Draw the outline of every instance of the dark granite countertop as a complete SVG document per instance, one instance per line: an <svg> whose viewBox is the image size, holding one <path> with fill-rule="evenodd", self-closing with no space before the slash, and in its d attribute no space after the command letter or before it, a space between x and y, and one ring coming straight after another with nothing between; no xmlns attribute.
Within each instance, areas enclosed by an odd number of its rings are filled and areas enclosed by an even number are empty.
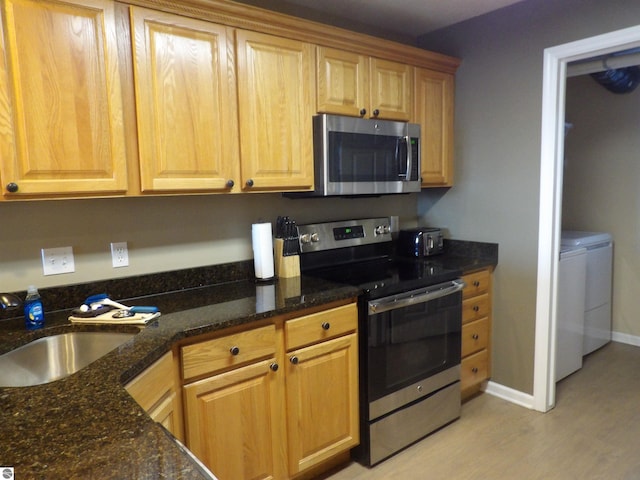
<svg viewBox="0 0 640 480"><path fill-rule="evenodd" d="M283 314L354 297L361 293L357 288L330 283L305 276L279 280L271 284L259 284L252 280L251 261L231 264L41 290L46 311L46 326L43 330L25 331L22 318L7 318L6 312L0 312L0 355L40 337L71 331L110 330L139 332L130 340L75 374L48 384L16 388L0 388L0 466L14 466L16 478L27 479L200 479L205 478L196 465L144 411L129 395L123 386L150 365L182 339ZM78 307L89 295L108 291L111 297L129 305L156 305L163 315L146 327L120 326L71 325L68 319L72 307ZM424 259L465 273L498 264L498 244L445 240L446 253ZM25 292L15 292L23 298Z"/></svg>
<svg viewBox="0 0 640 480"><path fill-rule="evenodd" d="M359 289L332 284L308 277L281 279L271 285L261 286L247 279L137 299L137 304L156 304L163 313L156 321L144 328L129 341L73 375L44 385L15 388L0 388L0 420L2 427L0 438L0 466L14 466L16 478L79 479L204 479L195 465L129 395L123 386L157 359L181 339L357 296ZM0 354L39 337L68 331L105 329L130 330L138 327L72 325L66 320L70 312L62 310L47 315L47 325L44 329L32 332L13 326L11 321L4 322L0 331ZM267 299L257 290L267 289Z"/></svg>

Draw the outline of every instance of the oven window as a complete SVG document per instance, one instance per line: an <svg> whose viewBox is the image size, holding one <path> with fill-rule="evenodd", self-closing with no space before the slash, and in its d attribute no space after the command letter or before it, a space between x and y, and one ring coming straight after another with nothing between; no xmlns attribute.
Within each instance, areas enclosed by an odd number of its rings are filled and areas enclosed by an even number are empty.
<svg viewBox="0 0 640 480"><path fill-rule="evenodd" d="M397 309L369 316L368 321L368 364L367 368L369 401L375 400L460 363L461 349L461 292L457 293L428 302Z"/></svg>

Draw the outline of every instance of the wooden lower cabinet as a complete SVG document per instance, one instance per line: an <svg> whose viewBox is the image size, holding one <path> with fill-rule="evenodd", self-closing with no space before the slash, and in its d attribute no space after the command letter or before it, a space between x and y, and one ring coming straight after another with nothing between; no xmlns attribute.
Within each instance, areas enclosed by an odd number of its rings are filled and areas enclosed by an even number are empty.
<svg viewBox="0 0 640 480"><path fill-rule="evenodd" d="M172 352L168 352L125 386L126 390L149 415L153 420L160 423L178 439L184 442L182 399L179 390L177 365Z"/></svg>
<svg viewBox="0 0 640 480"><path fill-rule="evenodd" d="M466 285L463 291L462 322L462 338L461 387L463 400L471 397L480 391L483 383L491 377L491 306L492 284L492 270L488 268L464 275L463 280Z"/></svg>
<svg viewBox="0 0 640 480"><path fill-rule="evenodd" d="M293 474L307 470L358 444L359 440L358 407L357 334L353 333L342 337L288 353L287 378L287 404L289 459L289 471Z"/></svg>
<svg viewBox="0 0 640 480"><path fill-rule="evenodd" d="M255 328L223 332L217 337L183 346L181 350L185 417L186 445L221 480L305 478L310 472L317 473L359 442L358 418L357 309L355 302L291 318L276 317L272 323Z"/></svg>
<svg viewBox="0 0 640 480"><path fill-rule="evenodd" d="M272 370L276 360L272 358L198 381L184 387L187 433L187 447L221 480L230 479L270 479L283 478L281 444L282 402L278 378L283 376L283 372Z"/></svg>

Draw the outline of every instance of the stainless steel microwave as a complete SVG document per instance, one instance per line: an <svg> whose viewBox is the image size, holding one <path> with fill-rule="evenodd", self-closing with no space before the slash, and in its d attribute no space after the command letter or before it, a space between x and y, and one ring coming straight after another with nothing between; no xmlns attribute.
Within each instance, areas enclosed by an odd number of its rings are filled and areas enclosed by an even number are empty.
<svg viewBox="0 0 640 480"><path fill-rule="evenodd" d="M419 192L421 188L420 167L420 125L411 123L323 114L313 117L314 161L315 186L313 192L299 192L290 196L332 196L377 195Z"/></svg>

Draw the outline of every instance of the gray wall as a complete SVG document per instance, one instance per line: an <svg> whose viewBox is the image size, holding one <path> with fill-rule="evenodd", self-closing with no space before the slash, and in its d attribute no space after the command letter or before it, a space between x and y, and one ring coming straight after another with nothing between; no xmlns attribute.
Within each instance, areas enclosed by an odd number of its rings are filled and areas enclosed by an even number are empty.
<svg viewBox="0 0 640 480"><path fill-rule="evenodd" d="M566 229L611 232L614 239L614 267L612 328L615 332L640 337L640 318L637 312L637 296L640 291L640 259L638 243L640 232L640 135L640 88L624 96L611 93L586 76L567 80L566 119L574 124L566 139L563 196L563 225Z"/></svg>
<svg viewBox="0 0 640 480"><path fill-rule="evenodd" d="M420 223L447 227L451 237L492 241L500 243L500 263L495 273L493 331L493 381L526 393L533 393L533 381L538 219L543 50L550 47L635 25L640 23L640 3L635 0L562 0L528 0L521 3L421 37L419 43L422 47L462 58L456 78L455 161L456 185L448 191L422 193L418 205Z"/></svg>

